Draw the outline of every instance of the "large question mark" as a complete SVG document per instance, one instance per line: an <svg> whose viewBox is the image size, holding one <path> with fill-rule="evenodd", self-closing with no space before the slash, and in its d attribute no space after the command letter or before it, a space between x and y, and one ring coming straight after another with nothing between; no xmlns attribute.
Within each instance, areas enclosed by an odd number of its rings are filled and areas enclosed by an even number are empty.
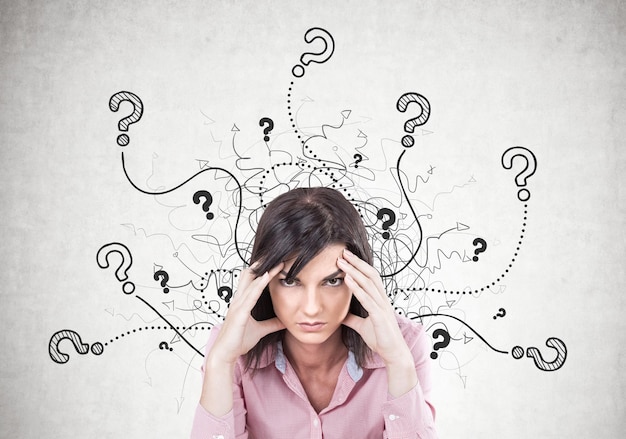
<svg viewBox="0 0 626 439"><path fill-rule="evenodd" d="M526 148L519 146L508 148L503 154L501 160L504 168L508 170L512 168L515 157L522 157L525 162L525 166L523 170L516 175L515 181L517 186L523 188L518 191L518 200L525 202L530 198L530 192L523 187L527 185L527 179L535 173L537 166L537 160L533 152Z"/></svg>
<svg viewBox="0 0 626 439"><path fill-rule="evenodd" d="M383 222L382 226L383 230L388 230L391 225L393 225L396 219L395 212L387 207L379 209L377 214L377 218L381 220L386 216L390 217L385 221ZM390 235L389 232L384 232L382 235L384 239L389 239Z"/></svg>
<svg viewBox="0 0 626 439"><path fill-rule="evenodd" d="M218 296L228 304L229 304L233 294L231 288L227 286L223 286L218 289Z"/></svg>
<svg viewBox="0 0 626 439"><path fill-rule="evenodd" d="M129 125L135 123L141 119L143 111L143 104L140 98L131 92L125 91L121 91L111 96L109 103L110 110L117 112L119 108L119 104L123 101L129 101L133 106L133 110L132 114L120 120L118 124L118 130L127 132ZM125 146L129 144L130 139L125 133L118 136L117 141L118 145Z"/></svg>
<svg viewBox="0 0 626 439"><path fill-rule="evenodd" d="M118 281L122 282L128 279L127 271L132 266L132 256L128 248L123 244L114 242L116 243L110 243L103 246L97 251L97 262L100 268L104 269L109 268L109 255L112 253L117 253L121 256L122 260L115 273ZM135 284L129 281L124 283L122 289L125 294L132 294L135 289Z"/></svg>
<svg viewBox="0 0 626 439"><path fill-rule="evenodd" d="M475 256L471 259L475 262L479 261L478 254L486 251L487 245L486 241L481 238L477 238L473 240L473 245L476 246L480 244L480 247L473 251Z"/></svg>
<svg viewBox="0 0 626 439"><path fill-rule="evenodd" d="M413 102L419 105L421 109L420 114L416 117L406 121L404 127L404 131L408 133L413 133L415 128L415 127L423 125L428 121L430 114L430 103L425 97L417 93L410 92L402 95L398 100L396 104L397 111L405 112L409 104ZM412 147L414 144L414 138L409 135L405 135L401 142L404 147Z"/></svg>
<svg viewBox="0 0 626 439"><path fill-rule="evenodd" d="M259 122L259 126L263 127L266 123L268 126L264 128L263 132L265 136L264 137L264 141L267 142L271 139L270 138L268 134L271 132L274 127L274 123L272 119L266 117L262 118L261 118Z"/></svg>
<svg viewBox="0 0 626 439"><path fill-rule="evenodd" d="M210 205L212 204L213 200L211 193L205 190L201 190L196 192L193 196L193 200L195 204L199 204L202 197L203 197L207 200L202 204L203 212L207 212L206 217L208 220L212 220L214 218L214 214L209 212Z"/></svg>
<svg viewBox="0 0 626 439"><path fill-rule="evenodd" d="M166 287L168 280L169 282L169 277L168 273L163 270L160 270L154 273L154 280L159 281L159 279L162 279L160 283L161 286L164 287L163 291L166 295L169 291L170 290Z"/></svg>
<svg viewBox="0 0 626 439"><path fill-rule="evenodd" d="M543 371L555 371L562 367L565 362L567 355L567 349L565 343L561 340L555 337L551 337L546 340L547 346L556 350L557 354L556 358L552 361L549 362L544 360L539 350L533 346L526 349L526 356L533 358L536 367ZM516 359L521 359L524 355L524 349L519 346L515 346L512 350L512 356Z"/></svg>
<svg viewBox="0 0 626 439"><path fill-rule="evenodd" d="M61 341L68 338L73 344L76 350L79 354L83 355L89 352L89 345L82 342L79 334L72 330L65 329L57 332L51 336L49 344L49 355L53 361L59 364L63 364L69 361L70 356L60 351L58 346ZM91 352L95 355L100 355L103 351L103 345L97 341L91 347Z"/></svg>
<svg viewBox="0 0 626 439"><path fill-rule="evenodd" d="M334 51L334 40L331 34L323 28L314 27L306 31L304 38L305 42L309 44L318 39L324 43L324 49L320 52L306 52L300 57L300 61L304 66L308 66L310 62L321 63L319 64L326 62L332 55ZM304 67L298 64L292 68L292 74L299 78L303 76L305 72Z"/></svg>
<svg viewBox="0 0 626 439"><path fill-rule="evenodd" d="M442 336L443 341L435 343L433 347L434 351L430 355L431 359L436 359L438 356L437 350L447 347L449 345L451 338L448 332L444 329L438 328L433 333L433 339L437 339Z"/></svg>
<svg viewBox="0 0 626 439"><path fill-rule="evenodd" d="M357 168L358 168L358 163L360 163L363 159L362 155L357 153L358 154L354 154L353 157L355 160L354 167Z"/></svg>

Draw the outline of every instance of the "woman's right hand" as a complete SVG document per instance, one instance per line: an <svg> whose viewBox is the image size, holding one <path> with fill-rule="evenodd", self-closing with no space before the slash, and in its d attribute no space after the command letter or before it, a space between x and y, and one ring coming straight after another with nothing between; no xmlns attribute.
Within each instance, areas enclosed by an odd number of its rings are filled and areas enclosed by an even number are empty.
<svg viewBox="0 0 626 439"><path fill-rule="evenodd" d="M260 339L269 334L285 328L281 321L276 317L263 321L257 321L252 317L251 312L262 292L269 283L283 268L285 264L281 263L257 278L253 266L243 270L236 293L230 303L230 307L220 331L210 352L208 361L232 365L237 361L238 357L245 354L257 344Z"/></svg>

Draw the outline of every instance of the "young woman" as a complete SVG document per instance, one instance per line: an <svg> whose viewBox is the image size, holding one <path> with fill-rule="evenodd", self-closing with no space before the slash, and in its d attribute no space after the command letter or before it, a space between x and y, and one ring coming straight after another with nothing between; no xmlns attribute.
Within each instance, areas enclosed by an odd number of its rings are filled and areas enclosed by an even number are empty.
<svg viewBox="0 0 626 439"><path fill-rule="evenodd" d="M372 265L372 255L363 223L354 207L337 191L327 188L297 188L279 196L269 204L258 225L249 269L243 272L223 325L212 329L206 351L203 387L191 434L192 439L219 439L252 438L260 439L357 438L436 438L433 405L429 402L431 387L428 352L432 349L422 326L395 314L379 275Z"/></svg>

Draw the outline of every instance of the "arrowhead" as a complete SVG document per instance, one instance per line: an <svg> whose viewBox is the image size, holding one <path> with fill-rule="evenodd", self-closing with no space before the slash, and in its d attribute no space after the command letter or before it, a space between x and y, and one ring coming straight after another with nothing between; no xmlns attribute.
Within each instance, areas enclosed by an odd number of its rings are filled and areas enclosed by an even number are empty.
<svg viewBox="0 0 626 439"><path fill-rule="evenodd" d="M449 309L450 308L451 308L452 305L455 304L456 301L454 300L450 300L446 301L446 303Z"/></svg>
<svg viewBox="0 0 626 439"><path fill-rule="evenodd" d="M236 124L233 124L233 127L231 128L231 132L238 132L240 131L238 127L237 128Z"/></svg>
<svg viewBox="0 0 626 439"><path fill-rule="evenodd" d="M358 133L357 137L362 138L367 138L367 135L365 134L360 130L359 131L359 135Z"/></svg>
<svg viewBox="0 0 626 439"><path fill-rule="evenodd" d="M421 129L422 136L428 135L433 133L432 131L424 130L426 129Z"/></svg>
<svg viewBox="0 0 626 439"><path fill-rule="evenodd" d="M457 231L461 231L468 230L470 227L462 223L458 222L457 221L456 226Z"/></svg>
<svg viewBox="0 0 626 439"><path fill-rule="evenodd" d="M307 97L304 98L300 101L305 102L314 102L314 100L307 96Z"/></svg>
<svg viewBox="0 0 626 439"><path fill-rule="evenodd" d="M344 119L348 119L351 113L351 110L345 110L341 112L342 116Z"/></svg>
<svg viewBox="0 0 626 439"><path fill-rule="evenodd" d="M201 170L209 167L209 161L207 160L203 160L197 159L198 162Z"/></svg>
<svg viewBox="0 0 626 439"><path fill-rule="evenodd" d="M105 309L105 312L109 313L112 316L114 316L114 308L110 308L112 309Z"/></svg>
<svg viewBox="0 0 626 439"><path fill-rule="evenodd" d="M162 304L166 306L169 309L173 311L175 308L174 304L174 300L173 300L169 302L162 302ZM170 307L169 305L171 305L171 309Z"/></svg>
<svg viewBox="0 0 626 439"><path fill-rule="evenodd" d="M465 332L464 335L464 344L466 344L472 341L473 339L473 337L468 337Z"/></svg>

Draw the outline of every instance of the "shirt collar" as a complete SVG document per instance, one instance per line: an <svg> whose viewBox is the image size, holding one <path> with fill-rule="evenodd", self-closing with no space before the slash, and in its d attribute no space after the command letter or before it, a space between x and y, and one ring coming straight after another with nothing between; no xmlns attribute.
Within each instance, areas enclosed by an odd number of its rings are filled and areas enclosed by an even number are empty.
<svg viewBox="0 0 626 439"><path fill-rule="evenodd" d="M348 357L346 363L347 372L354 382L358 382L363 377L363 370L357 363L353 352L348 350ZM282 342L280 339L275 346L274 352L275 352L273 361L276 368L281 374L285 374L286 371L287 359L284 353ZM370 369L385 367L382 359L375 353L365 361L364 367ZM271 354L272 349L266 349L259 364L258 368L263 368L268 366L272 363Z"/></svg>

